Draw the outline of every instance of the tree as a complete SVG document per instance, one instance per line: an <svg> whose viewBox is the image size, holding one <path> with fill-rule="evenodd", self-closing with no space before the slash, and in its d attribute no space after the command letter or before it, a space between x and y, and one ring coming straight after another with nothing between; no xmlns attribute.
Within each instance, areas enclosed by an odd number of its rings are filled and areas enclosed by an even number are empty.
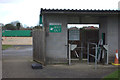
<svg viewBox="0 0 120 80"><path fill-rule="evenodd" d="M21 22L17 21L19 20L10 22L10 24L12 24L14 26L18 25L16 24Z"/></svg>
<svg viewBox="0 0 120 80"><path fill-rule="evenodd" d="M22 24L18 21L14 21L10 23L5 25L3 29L6 30L20 30L21 27L22 29Z"/></svg>
<svg viewBox="0 0 120 80"><path fill-rule="evenodd" d="M42 26L36 26L34 27L32 28L34 29L42 29Z"/></svg>
<svg viewBox="0 0 120 80"><path fill-rule="evenodd" d="M11 24L7 24L3 27L7 30L16 30L16 27Z"/></svg>
<svg viewBox="0 0 120 80"><path fill-rule="evenodd" d="M21 24L19 22L16 24L17 30L20 30Z"/></svg>

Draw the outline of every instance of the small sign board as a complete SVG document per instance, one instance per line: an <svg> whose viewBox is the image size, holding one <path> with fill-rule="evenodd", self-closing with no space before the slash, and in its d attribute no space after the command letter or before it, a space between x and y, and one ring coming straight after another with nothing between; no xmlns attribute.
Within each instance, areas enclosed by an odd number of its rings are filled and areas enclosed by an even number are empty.
<svg viewBox="0 0 120 80"><path fill-rule="evenodd" d="M49 26L49 32L54 33L60 33L62 31L61 24L57 23L50 23Z"/></svg>
<svg viewBox="0 0 120 80"><path fill-rule="evenodd" d="M69 40L80 40L80 34L79 30L69 30Z"/></svg>

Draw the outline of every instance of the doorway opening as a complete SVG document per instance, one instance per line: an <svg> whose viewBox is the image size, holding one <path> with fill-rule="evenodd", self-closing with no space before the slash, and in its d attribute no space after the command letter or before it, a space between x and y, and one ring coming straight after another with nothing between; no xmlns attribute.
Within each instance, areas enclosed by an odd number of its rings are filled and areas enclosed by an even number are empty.
<svg viewBox="0 0 120 80"><path fill-rule="evenodd" d="M87 55L88 57L87 52L87 43L89 42L98 44L99 40L99 24L69 24L67 25L68 33L68 44L72 45L70 46L72 47L68 47L68 59L71 58L71 62L73 62L73 63L81 61L82 62L86 61L87 63ZM96 59L90 56L89 60L90 62L94 62L95 60ZM90 50L90 53L94 54L95 52L95 50ZM69 56L69 52L71 53ZM92 47L94 46L89 46Z"/></svg>

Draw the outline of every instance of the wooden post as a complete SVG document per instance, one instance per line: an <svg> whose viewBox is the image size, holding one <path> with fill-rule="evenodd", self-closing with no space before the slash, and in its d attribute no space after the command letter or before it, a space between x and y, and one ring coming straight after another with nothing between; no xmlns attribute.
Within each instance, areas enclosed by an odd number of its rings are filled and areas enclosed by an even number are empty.
<svg viewBox="0 0 120 80"><path fill-rule="evenodd" d="M2 24L0 24L0 79L2 79Z"/></svg>

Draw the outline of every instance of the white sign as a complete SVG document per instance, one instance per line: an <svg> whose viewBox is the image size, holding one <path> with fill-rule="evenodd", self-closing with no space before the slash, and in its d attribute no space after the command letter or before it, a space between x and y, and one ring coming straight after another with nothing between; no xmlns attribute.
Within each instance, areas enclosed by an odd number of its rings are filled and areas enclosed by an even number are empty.
<svg viewBox="0 0 120 80"><path fill-rule="evenodd" d="M63 25L60 23L49 23L49 25Z"/></svg>
<svg viewBox="0 0 120 80"><path fill-rule="evenodd" d="M79 30L69 30L69 40L79 40L80 38L80 34Z"/></svg>

